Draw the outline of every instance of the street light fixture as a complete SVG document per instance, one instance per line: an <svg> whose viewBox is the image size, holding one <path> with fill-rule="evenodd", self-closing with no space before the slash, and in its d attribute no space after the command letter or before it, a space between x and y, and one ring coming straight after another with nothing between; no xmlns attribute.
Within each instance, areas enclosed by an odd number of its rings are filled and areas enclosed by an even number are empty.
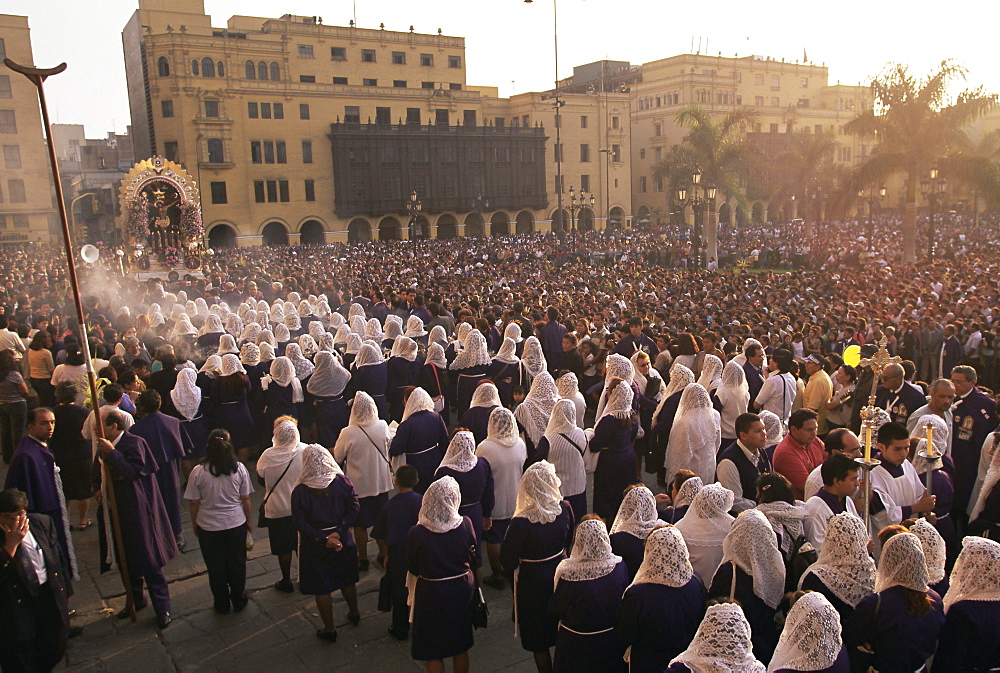
<svg viewBox="0 0 1000 673"><path fill-rule="evenodd" d="M589 206L592 210L595 203L595 197L592 193L589 198L589 204L586 192L582 190L578 197L573 186L569 188L571 200L570 208L571 218L571 227L573 234L573 255L576 256L577 250L576 217L578 212Z"/></svg>
<svg viewBox="0 0 1000 673"><path fill-rule="evenodd" d="M867 229L868 247L869 253L873 253L875 248L874 241L874 225L873 210L876 202L881 203L881 200L885 198L887 191L886 187L882 184L877 190L873 187L869 186L867 189L868 213ZM866 192L866 188L863 188L858 191L859 198L865 199Z"/></svg>
<svg viewBox="0 0 1000 673"><path fill-rule="evenodd" d="M412 241L420 237L420 226L417 222L417 217L422 209L422 204L419 199L416 190L413 190L406 205L406 209L409 214L409 235Z"/></svg>
<svg viewBox="0 0 1000 673"><path fill-rule="evenodd" d="M923 178L920 182L920 192L927 199L929 207L928 230L928 249L927 254L928 260L933 260L936 246L936 237L935 214L938 204L943 201L947 190L947 180L943 177L939 177L939 172L936 167L932 167L929 172L929 178Z"/></svg>
<svg viewBox="0 0 1000 673"><path fill-rule="evenodd" d="M702 233L717 193L716 187L702 185L703 172L697 167L691 178L692 185L690 191L683 186L678 189L676 193L678 204L682 209L690 205L695 212L695 224L692 239L695 250L695 256L696 266L700 268L704 262L702 258ZM698 220L697 213L700 209L702 213L702 219Z"/></svg>

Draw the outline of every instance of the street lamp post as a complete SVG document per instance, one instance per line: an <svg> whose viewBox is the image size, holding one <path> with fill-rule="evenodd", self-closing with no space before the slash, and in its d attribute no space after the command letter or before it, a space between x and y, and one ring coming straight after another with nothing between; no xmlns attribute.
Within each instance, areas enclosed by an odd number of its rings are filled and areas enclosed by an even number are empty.
<svg viewBox="0 0 1000 673"><path fill-rule="evenodd" d="M873 212L875 203L885 198L887 191L886 187L883 185L876 190L871 186L867 188L868 213L867 228L867 246L869 253L873 253L875 249L874 238L874 221ZM864 188L858 191L858 196L864 199L866 194L866 189Z"/></svg>
<svg viewBox="0 0 1000 673"><path fill-rule="evenodd" d="M409 223L408 227L410 240L414 240L418 239L420 234L417 222L417 217L422 209L422 204L419 199L416 190L413 190L406 205L406 209L409 214ZM416 242L413 247L416 247Z"/></svg>
<svg viewBox="0 0 1000 673"><path fill-rule="evenodd" d="M697 268L703 266L702 251L702 236L706 218L708 218L711 206L715 199L717 190L714 186L706 186L702 184L702 171L698 167L692 175L690 191L683 187L677 190L676 196L678 204L682 209L690 205L695 213L695 225L692 238L695 249L695 259ZM702 221L698 219L697 214L700 209L702 213Z"/></svg>
<svg viewBox="0 0 1000 673"><path fill-rule="evenodd" d="M928 249L927 256L929 261L934 258L936 245L936 234L935 217L936 207L946 194L947 186L947 180L943 177L939 177L939 172L936 167L932 167L929 172L929 178L921 179L920 186L921 193L928 201L929 208L928 231Z"/></svg>
<svg viewBox="0 0 1000 673"><path fill-rule="evenodd" d="M489 201L488 197L485 198L480 192L472 203L472 210L477 213L482 221L483 233L487 238L487 255L489 256L491 249L490 235L486 229L486 223L482 213L489 210ZM465 235L469 235L467 231Z"/></svg>
<svg viewBox="0 0 1000 673"><path fill-rule="evenodd" d="M76 235L81 239L86 238L80 235L76 228L75 221L75 204L82 199L88 196L97 198L94 192L86 192L74 198L70 203L69 212L71 223L71 232Z"/></svg>
<svg viewBox="0 0 1000 673"><path fill-rule="evenodd" d="M589 204L586 192L582 190L579 195L579 200L574 188L572 186L568 189L571 197L570 211L571 215L571 226L573 238L573 255L575 258L577 251L576 214L589 205L592 208L595 204L595 197L592 193L589 199Z"/></svg>

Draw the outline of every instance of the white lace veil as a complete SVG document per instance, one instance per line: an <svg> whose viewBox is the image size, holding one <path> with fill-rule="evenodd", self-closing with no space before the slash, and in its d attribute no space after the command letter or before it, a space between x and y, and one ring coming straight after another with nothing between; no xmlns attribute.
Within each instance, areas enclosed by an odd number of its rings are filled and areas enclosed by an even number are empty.
<svg viewBox="0 0 1000 673"><path fill-rule="evenodd" d="M363 314L361 315L352 315L349 319L349 324L353 333L364 337L366 329L366 321Z"/></svg>
<svg viewBox="0 0 1000 673"><path fill-rule="evenodd" d="M991 493L994 488L1000 480L1000 449L994 451L976 502L970 513L970 521L974 521L980 516ZM993 435L991 432L987 440L992 440Z"/></svg>
<svg viewBox="0 0 1000 673"><path fill-rule="evenodd" d="M261 355L259 346L256 343L248 342L243 344L240 354L240 362L246 366L256 366L260 361Z"/></svg>
<svg viewBox="0 0 1000 673"><path fill-rule="evenodd" d="M548 368L540 343L536 337L530 335L525 341L521 356L521 360L530 378L533 379Z"/></svg>
<svg viewBox="0 0 1000 673"><path fill-rule="evenodd" d="M207 357L205 362L199 370L199 373L205 373L213 377L217 376L221 371L221 358L216 352Z"/></svg>
<svg viewBox="0 0 1000 673"><path fill-rule="evenodd" d="M808 571L817 576L830 591L840 600L853 607L864 597L873 592L875 583L875 564L867 550L868 538L862 519L845 511L835 515L829 519L825 538L816 563L810 566Z"/></svg>
<svg viewBox="0 0 1000 673"><path fill-rule="evenodd" d="M350 329L347 325L342 325L338 327L333 339L334 345L342 344L346 345L348 340L348 335L352 333Z"/></svg>
<svg viewBox="0 0 1000 673"><path fill-rule="evenodd" d="M921 542L913 533L898 533L890 538L882 548L875 581L875 592L879 593L894 586L902 586L922 593L928 591L928 574Z"/></svg>
<svg viewBox="0 0 1000 673"><path fill-rule="evenodd" d="M492 360L489 355L485 338L479 330L474 330L469 336L466 341L463 349L456 357L449 368L452 370L459 370L479 366L491 364Z"/></svg>
<svg viewBox="0 0 1000 673"><path fill-rule="evenodd" d="M737 363L730 361L724 367L722 371L721 384L714 392L724 408L735 405L739 413L745 413L749 407L749 389L743 368Z"/></svg>
<svg viewBox="0 0 1000 673"><path fill-rule="evenodd" d="M935 527L924 519L920 518L909 528L910 532L917 536L921 543L928 574L928 584L933 585L943 580L946 574L945 568L946 558L946 548L945 541Z"/></svg>
<svg viewBox="0 0 1000 673"><path fill-rule="evenodd" d="M553 408L557 400L558 396L552 376L544 370L533 380L528 394L520 405L515 409L515 417L521 422L533 444L537 445L547 426Z"/></svg>
<svg viewBox="0 0 1000 673"><path fill-rule="evenodd" d="M383 340L391 340L395 341L398 337L403 336L403 331L402 327L398 322L387 320L385 327L385 331L383 335Z"/></svg>
<svg viewBox="0 0 1000 673"><path fill-rule="evenodd" d="M354 362L356 368L381 364L385 361L380 348L369 342L364 342L361 346Z"/></svg>
<svg viewBox="0 0 1000 673"><path fill-rule="evenodd" d="M298 343L290 343L286 346L285 355L292 363L295 370L295 375L300 381L311 375L315 368L314 364L303 356L301 348Z"/></svg>
<svg viewBox="0 0 1000 673"><path fill-rule="evenodd" d="M619 379L629 384L631 383L635 372L632 362L627 358L618 354L612 354L607 356L605 363L605 385L609 384L615 379Z"/></svg>
<svg viewBox="0 0 1000 673"><path fill-rule="evenodd" d="M520 479L513 517L525 517L532 523L548 524L555 520L562 510L561 503L563 499L560 490L561 484L554 465L547 461L543 460L529 466Z"/></svg>
<svg viewBox="0 0 1000 673"><path fill-rule="evenodd" d="M771 525L763 513L752 508L741 513L733 523L732 527L723 544L723 563L731 561L752 577L754 593L772 609L777 608L783 595L785 576L785 565Z"/></svg>
<svg viewBox="0 0 1000 673"><path fill-rule="evenodd" d="M570 434L577 427L576 422L576 407L572 400L563 398L557 401L553 407L548 423L543 434L546 435Z"/></svg>
<svg viewBox="0 0 1000 673"><path fill-rule="evenodd" d="M400 422L404 422L410 418L413 414L422 411L434 411L434 404L433 400L427 391L421 387L417 387L412 390L405 404L402 418Z"/></svg>
<svg viewBox="0 0 1000 673"><path fill-rule="evenodd" d="M516 343L508 337L505 337L499 350L494 358L496 360L505 364L515 364L521 361L516 354Z"/></svg>
<svg viewBox="0 0 1000 673"><path fill-rule="evenodd" d="M694 499L704 486L703 480L698 475L687 479L682 483L673 502L673 507L677 508L691 505Z"/></svg>
<svg viewBox="0 0 1000 673"><path fill-rule="evenodd" d="M290 331L288 332L301 330L301 320L297 312L291 312L286 308L285 316L283 322L284 326Z"/></svg>
<svg viewBox="0 0 1000 673"><path fill-rule="evenodd" d="M510 338L515 344L520 342L523 340L521 327L518 323L511 322L506 325L503 334L505 338Z"/></svg>
<svg viewBox="0 0 1000 673"><path fill-rule="evenodd" d="M671 367L669 373L669 380L666 385L666 389L654 412L653 419L653 427L657 425L661 411L667 400L675 394L683 391L690 384L695 382L695 378L693 372L685 366L676 362Z"/></svg>
<svg viewBox="0 0 1000 673"><path fill-rule="evenodd" d="M360 351L363 344L360 334L352 333L348 335L345 347L345 353L357 355Z"/></svg>
<svg viewBox="0 0 1000 673"><path fill-rule="evenodd" d="M221 366L221 376L229 376L238 373L247 374L237 355L229 353L222 357Z"/></svg>
<svg viewBox="0 0 1000 673"><path fill-rule="evenodd" d="M375 423L379 420L377 406L372 397L364 391L358 391L355 395L350 414L349 421L349 426L367 427Z"/></svg>
<svg viewBox="0 0 1000 673"><path fill-rule="evenodd" d="M317 444L310 444L303 449L302 464L302 469L297 482L313 489L326 489L338 474L344 474L330 452L325 448Z"/></svg>
<svg viewBox="0 0 1000 673"><path fill-rule="evenodd" d="M766 439L765 446L772 446L777 444L784 438L785 434L783 423L776 414L767 410L761 410L758 415L765 427Z"/></svg>
<svg viewBox="0 0 1000 673"><path fill-rule="evenodd" d="M302 354L306 358L313 358L319 349L317 343L313 336L309 334L303 334L298 337L297 342ZM319 324L318 322L314 321L309 324Z"/></svg>
<svg viewBox="0 0 1000 673"><path fill-rule="evenodd" d="M395 339L392 350L391 356L396 357L401 357L410 362L415 362L418 352L418 347L415 341L407 336L400 336Z"/></svg>
<svg viewBox="0 0 1000 673"><path fill-rule="evenodd" d="M819 671L829 669L839 656L843 645L840 615L825 596L817 592L809 592L799 598L790 610L773 656L768 667L769 672L781 670L804 671Z"/></svg>
<svg viewBox="0 0 1000 673"><path fill-rule="evenodd" d="M279 323L274 326L273 333L276 342L280 344L289 342L291 338L289 329L284 323Z"/></svg>
<svg viewBox="0 0 1000 673"><path fill-rule="evenodd" d="M590 519L579 524L575 533L575 540L570 557L560 562L555 570L554 587L562 579L569 581L586 581L600 578L612 572L622 558L613 554L607 530L603 521Z"/></svg>
<svg viewBox="0 0 1000 673"><path fill-rule="evenodd" d="M699 546L721 546L731 529L734 519L728 512L733 508L734 493L717 482L702 487L693 500L685 515L676 525L683 535L687 543Z"/></svg>
<svg viewBox="0 0 1000 673"><path fill-rule="evenodd" d="M501 403L496 385L491 382L484 381L479 384L474 391L471 399L470 408L475 407L479 407L488 408L501 406Z"/></svg>
<svg viewBox="0 0 1000 673"><path fill-rule="evenodd" d="M657 515L655 497L650 489L643 485L639 485L631 488L626 492L610 530L608 534L613 535L619 532L626 532L643 541L656 526L667 525Z"/></svg>
<svg viewBox="0 0 1000 673"><path fill-rule="evenodd" d="M689 469L693 471L705 481L712 479L715 473L716 459L721 438L719 414L712 406L708 391L699 383L693 383L684 388L669 436L666 454L665 466L667 475L673 475L680 469Z"/></svg>
<svg viewBox="0 0 1000 673"><path fill-rule="evenodd" d="M710 606L697 630L694 638L688 648L669 663L682 663L697 673L765 673L765 666L753 656L750 625L745 617L742 608L734 603L724 603Z"/></svg>
<svg viewBox="0 0 1000 673"><path fill-rule="evenodd" d="M175 385L170 394L175 407L185 419L190 420L195 418L200 407L202 396L202 391L196 384L197 373L189 368L184 368L178 371Z"/></svg>
<svg viewBox="0 0 1000 673"><path fill-rule="evenodd" d="M270 382L273 381L283 387L291 385L293 393L293 402L297 403L305 400L302 393L301 381L297 378L294 366L291 360L288 357L283 356L272 359L269 370L269 374L262 379L262 389L267 390Z"/></svg>
<svg viewBox="0 0 1000 673"><path fill-rule="evenodd" d="M1000 542L976 536L966 536L962 541L963 548L957 559L950 578L950 586L944 598L944 608L946 613L954 603L965 600L970 600L996 602L1000 600Z"/></svg>
<svg viewBox="0 0 1000 673"><path fill-rule="evenodd" d="M498 406L491 411L488 421L488 426L487 441L491 441L508 448L513 446L518 441L519 437L515 418L511 411L501 406Z"/></svg>
<svg viewBox="0 0 1000 673"><path fill-rule="evenodd" d="M367 321L364 333L364 339L369 339L379 344L385 339L381 324L376 318L371 318Z"/></svg>
<svg viewBox="0 0 1000 673"><path fill-rule="evenodd" d="M651 531L646 538L643 559L632 584L652 583L677 588L685 586L692 578L694 571L689 558L689 553L683 535L673 526L667 525Z"/></svg>
<svg viewBox="0 0 1000 673"><path fill-rule="evenodd" d="M428 348L432 344L440 344L443 349L448 344L448 339L444 329L441 325L436 325L430 329L428 340Z"/></svg>
<svg viewBox="0 0 1000 673"><path fill-rule="evenodd" d="M335 397L342 394L347 384L351 378L351 374L341 364L338 357L327 351L321 351L316 354L315 361L315 368L306 386L308 392L319 397Z"/></svg>
<svg viewBox="0 0 1000 673"><path fill-rule="evenodd" d="M405 335L406 337L415 338L425 336L427 333L424 328L424 324L421 318L415 315L410 315L407 321Z"/></svg>
<svg viewBox="0 0 1000 673"><path fill-rule="evenodd" d="M428 347L425 362L425 364L432 364L440 370L447 369L447 362L445 354L441 344L437 343L433 343Z"/></svg>
<svg viewBox="0 0 1000 673"><path fill-rule="evenodd" d="M572 372L567 372L555 380L557 391L560 397L566 399L573 399L579 391L579 384L577 376Z"/></svg>
<svg viewBox="0 0 1000 673"><path fill-rule="evenodd" d="M468 472L476 466L478 459L475 453L476 446L473 434L468 431L458 431L452 437L444 457L438 468L447 467L459 472Z"/></svg>
<svg viewBox="0 0 1000 673"><path fill-rule="evenodd" d="M710 354L706 354L704 360L701 374L697 382L707 390L711 391L719 387L722 383L721 377L723 370L723 363L717 356Z"/></svg>
<svg viewBox="0 0 1000 673"><path fill-rule="evenodd" d="M262 362L272 362L275 358L275 349L273 345L267 342L265 342L258 345L259 350L260 360Z"/></svg>
<svg viewBox="0 0 1000 673"><path fill-rule="evenodd" d="M458 511L461 500L461 495L458 483L453 477L447 475L432 482L423 496L418 517L418 524L435 533L444 533L452 530L463 524L463 518Z"/></svg>

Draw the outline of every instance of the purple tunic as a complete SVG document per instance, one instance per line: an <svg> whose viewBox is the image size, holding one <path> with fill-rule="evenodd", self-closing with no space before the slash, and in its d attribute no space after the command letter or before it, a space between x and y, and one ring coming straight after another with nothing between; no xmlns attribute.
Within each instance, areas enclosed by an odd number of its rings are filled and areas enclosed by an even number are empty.
<svg viewBox="0 0 1000 673"><path fill-rule="evenodd" d="M411 362L405 358L396 356L389 359L386 364L389 384L387 395L390 414L393 420L400 421L404 410L403 396L406 388L419 385L420 374L424 362L418 358Z"/></svg>
<svg viewBox="0 0 1000 673"><path fill-rule="evenodd" d="M388 375L387 363L382 363L359 367L352 367L352 377L347 386L346 391L348 399L353 399L356 392L362 390L368 393L374 400L378 409L379 418L389 423L389 409L387 401Z"/></svg>
<svg viewBox="0 0 1000 673"><path fill-rule="evenodd" d="M357 562L358 555L351 529L358 515L360 507L353 485L347 477L340 474L322 491L311 489L304 484L299 484L292 490L291 501L292 515L295 526L299 533L300 591L307 595L324 595L356 583L359 578ZM339 552L325 547L326 537L332 532L338 532L343 546Z"/></svg>
<svg viewBox="0 0 1000 673"><path fill-rule="evenodd" d="M210 403L203 397L195 416L193 419L189 420L182 418L180 420L182 430L187 436L191 445L191 452L186 458L190 460L195 461L205 457L209 432L208 421L208 413L205 407Z"/></svg>
<svg viewBox="0 0 1000 673"><path fill-rule="evenodd" d="M172 529L175 535L180 535L182 531L180 505L181 494L180 481L180 461L191 453L191 444L189 439L184 433L178 420L159 412L154 412L139 419L130 429L130 433L143 438L150 450L157 465L156 478L164 504L170 519Z"/></svg>
<svg viewBox="0 0 1000 673"><path fill-rule="evenodd" d="M524 378L523 367L520 362L512 363L505 363L494 359L487 372L486 376L496 384L501 402L505 407L510 408L512 404L512 387L524 385Z"/></svg>
<svg viewBox="0 0 1000 673"><path fill-rule="evenodd" d="M274 421L280 416L288 415L298 418L298 410L296 404L292 402L294 393L291 382L288 386L282 386L272 380L267 389L263 391L264 409L264 423L263 432L266 437L273 428Z"/></svg>
<svg viewBox="0 0 1000 673"><path fill-rule="evenodd" d="M620 562L609 574L593 580L577 581L560 580L553 593L549 606L549 611L559 619L559 628L555 650L553 672L558 673L577 673L584 671L610 673L627 671L623 656L625 648L614 631L623 594L628 584L627 570L624 562Z"/></svg>
<svg viewBox="0 0 1000 673"><path fill-rule="evenodd" d="M460 419L469 408L473 394L480 381L484 379L489 368L489 365L481 365L457 370L452 370L457 377L456 382L456 414Z"/></svg>
<svg viewBox="0 0 1000 673"><path fill-rule="evenodd" d="M421 411L413 414L399 425L390 445L389 454L393 457L405 454L406 463L415 467L418 471L419 481L414 490L422 494L435 478L435 473L445 453L450 440L447 428L439 415L432 411Z"/></svg>
<svg viewBox="0 0 1000 673"><path fill-rule="evenodd" d="M444 408L441 413L442 417L447 425L449 421L449 408L450 404L447 398L449 394L448 377L448 372L438 368L434 365L428 363L423 365L420 375L419 382L419 386L425 389L432 398L440 396L445 396L445 401Z"/></svg>
<svg viewBox="0 0 1000 673"><path fill-rule="evenodd" d="M516 588L516 610L522 647L527 651L536 652L546 651L556 644L558 620L548 612L549 601L553 592L553 577L558 563L566 557L565 551L572 542L575 520L573 510L568 502L562 501L560 514L551 523L533 523L523 517L512 518L501 547L501 562L505 573L512 579L517 569Z"/></svg>
<svg viewBox="0 0 1000 673"><path fill-rule="evenodd" d="M459 513L471 520L476 536L477 567L482 566L483 540L483 519L491 516L495 500L492 470L488 462L483 459L479 459L474 467L466 472L460 472L448 467L439 467L435 473L435 480L444 476L451 476L458 482L462 498Z"/></svg>
<svg viewBox="0 0 1000 673"><path fill-rule="evenodd" d="M807 570L803 576L801 582L801 589L805 591L815 591L824 595L838 612L842 624L848 620L854 612L854 608L836 596L823 582L820 578Z"/></svg>
<svg viewBox="0 0 1000 673"><path fill-rule="evenodd" d="M774 619L777 610L771 608L753 592L753 577L729 561L719 566L707 594L712 598L728 598L731 592L733 567L736 569L736 582L735 599L742 605L745 616L751 627L753 651L758 660L765 664L769 663L778 642L779 634Z"/></svg>
<svg viewBox="0 0 1000 673"><path fill-rule="evenodd" d="M229 384L223 386L223 378L219 377L213 383L211 397L217 408L216 412L218 425L230 433L233 446L238 449L256 446L256 435L255 428L248 404L248 397L250 390L249 380L244 379L243 384L236 392L227 389Z"/></svg>
<svg viewBox="0 0 1000 673"><path fill-rule="evenodd" d="M459 422L459 425L466 428L473 433L474 439L477 446L486 439L488 432L488 424L490 413L497 407L492 406L488 407L470 407L462 416Z"/></svg>
<svg viewBox="0 0 1000 673"><path fill-rule="evenodd" d="M622 557L628 570L629 579L630 583L634 578L642 562L644 555L644 551L645 539L640 539L628 532L620 531L610 536L611 545L613 553Z"/></svg>
<svg viewBox="0 0 1000 673"><path fill-rule="evenodd" d="M473 646L473 630L470 611L474 585L470 567L469 547L475 540L467 517L460 526L444 533L435 533L419 525L413 527L407 534L406 551L406 569L417 578L413 601L411 656L417 660L433 660L444 659L467 651Z"/></svg>
<svg viewBox="0 0 1000 673"><path fill-rule="evenodd" d="M623 645L631 646L630 673L659 673L665 669L671 660L685 650L692 640L705 612L705 597L700 581L695 575L685 586L675 588L660 584L644 583L630 586L624 594L615 631Z"/></svg>
<svg viewBox="0 0 1000 673"><path fill-rule="evenodd" d="M985 672L1000 664L1000 601L963 600L953 604L947 612L939 640L932 673L976 673Z"/></svg>
<svg viewBox="0 0 1000 673"><path fill-rule="evenodd" d="M613 521L622 502L624 489L637 481L635 456L633 445L639 426L637 420L623 429L615 416L605 416L597 425L589 446L590 450L600 455L594 477L594 512L607 521Z"/></svg>
<svg viewBox="0 0 1000 673"><path fill-rule="evenodd" d="M350 410L343 394L336 396L328 397L308 396L313 406L313 417L316 427L316 441L323 447L334 447L341 432L349 424Z"/></svg>
<svg viewBox="0 0 1000 673"><path fill-rule="evenodd" d="M911 673L921 668L929 657L934 654L945 619L941 598L933 591L927 592L933 600L933 607L927 615L919 616L909 612L905 598L905 588L895 585L877 594L868 595L859 602L852 617L843 624L843 637L845 645L850 649L862 643L870 643L874 652L872 664L880 673Z"/></svg>

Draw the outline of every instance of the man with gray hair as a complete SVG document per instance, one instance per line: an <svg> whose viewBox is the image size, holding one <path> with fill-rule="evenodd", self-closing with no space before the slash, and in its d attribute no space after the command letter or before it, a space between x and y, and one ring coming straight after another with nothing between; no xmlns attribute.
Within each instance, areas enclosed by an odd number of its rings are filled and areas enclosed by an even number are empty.
<svg viewBox="0 0 1000 673"><path fill-rule="evenodd" d="M956 398L953 407L952 438L952 454L955 465L955 494L954 511L959 525L964 522L964 517L976 479L981 452L988 434L997 428L998 420L995 402L976 387L977 374L974 368L966 365L958 365L951 370L951 379L956 392ZM964 532L960 526L959 533Z"/></svg>
<svg viewBox="0 0 1000 673"><path fill-rule="evenodd" d="M920 389L905 380L905 372L902 366L898 364L890 364L882 369L880 383L876 395L876 406L889 412L891 421L905 426L910 415L917 409L924 405L926 401L924 395Z"/></svg>
<svg viewBox="0 0 1000 673"><path fill-rule="evenodd" d="M937 379L930 384L929 389L928 403L914 411L910 416L906 424L907 429L912 437L923 438L927 432L922 428L925 424L922 418L929 415L935 415L943 419L949 429L945 444L945 453L951 455L951 430L953 422L953 414L951 410L956 394L954 386L949 379Z"/></svg>

